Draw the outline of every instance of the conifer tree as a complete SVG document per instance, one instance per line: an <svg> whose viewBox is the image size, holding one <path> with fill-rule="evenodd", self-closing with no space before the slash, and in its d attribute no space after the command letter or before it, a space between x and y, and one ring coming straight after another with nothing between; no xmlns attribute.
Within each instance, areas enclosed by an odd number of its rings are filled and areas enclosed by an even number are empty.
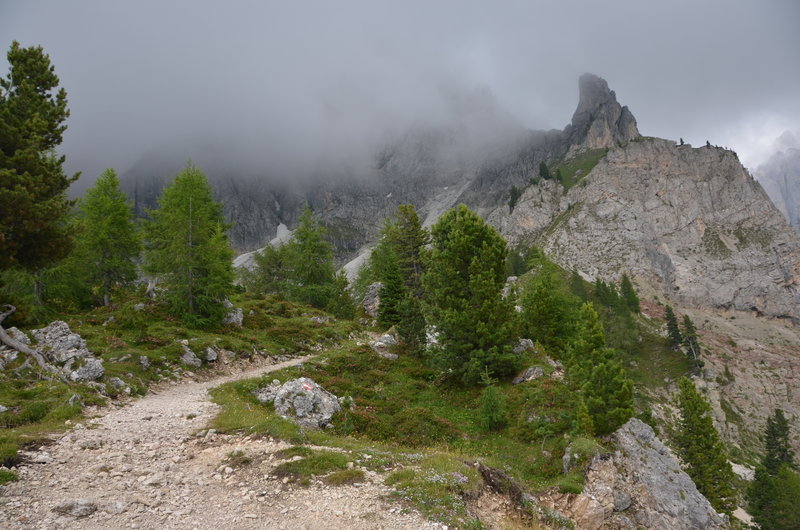
<svg viewBox="0 0 800 530"><path fill-rule="evenodd" d="M697 332L694 324L690 317L685 314L683 318L683 331L682 329L683 344L686 354L692 362L693 371L697 373L704 363L700 357L701 350L699 344Z"/></svg>
<svg viewBox="0 0 800 530"><path fill-rule="evenodd" d="M382 286L379 292L379 296L380 302L377 317L378 322L382 327L387 328L398 325L401 319L400 306L401 302L408 296L408 291L404 285L399 265L397 261L395 252L391 252L392 259L387 263L382 280Z"/></svg>
<svg viewBox="0 0 800 530"><path fill-rule="evenodd" d="M136 267L134 262L141 250L140 238L132 217L132 211L122 190L114 169L106 169L88 191L79 206L81 214L82 228L76 240L76 257L86 274L88 283L100 292L103 305L109 305L113 286L129 284L136 278Z"/></svg>
<svg viewBox="0 0 800 530"><path fill-rule="evenodd" d="M505 242L499 234L466 206L460 205L444 214L432 228L432 247L427 268L423 277L429 321L436 329L440 346L436 351L432 360L436 365L466 383L473 384L479 381L482 372L487 369L492 377L504 377L516 372L521 360L511 349L516 333L516 316L510 300L502 299L502 290L505 283L504 267L507 250Z"/></svg>
<svg viewBox="0 0 800 530"><path fill-rule="evenodd" d="M270 294L279 294L283 289L287 280L286 273L287 248L284 244L276 247L268 245L254 254L255 268L251 271L245 270L241 272L244 285L249 290L254 292Z"/></svg>
<svg viewBox="0 0 800 530"><path fill-rule="evenodd" d="M640 302L630 279L625 272L622 276L620 286L620 294L626 305L629 310L634 313L640 313Z"/></svg>
<svg viewBox="0 0 800 530"><path fill-rule="evenodd" d="M733 473L727 457L724 445L712 422L711 407L697 391L693 383L688 378L682 378L679 382L678 404L681 415L676 440L681 458L686 466L686 470L701 492L717 510L729 513L735 508L734 491L732 485Z"/></svg>
<svg viewBox="0 0 800 530"><path fill-rule="evenodd" d="M749 510L755 521L763 530L773 530L796 529L800 524L800 504L796 503L800 496L800 475L796 472L793 452L789 440L789 425L782 410L776 409L773 415L768 418L764 437L766 452L755 474L755 478L747 493Z"/></svg>
<svg viewBox="0 0 800 530"><path fill-rule="evenodd" d="M581 389L588 412L592 420L592 425L595 433L599 435L609 434L624 424L634 414L633 401L633 384L618 359L614 350L610 348L601 348L593 351L582 368L583 379L581 383Z"/></svg>
<svg viewBox="0 0 800 530"><path fill-rule="evenodd" d="M557 356L563 352L572 329L571 307L572 303L568 296L559 289L553 279L553 275L549 270L544 270L538 274L524 287L520 302L522 309L522 325L526 336L546 347L548 351Z"/></svg>
<svg viewBox="0 0 800 530"><path fill-rule="evenodd" d="M59 156L55 150L61 143L69 114L66 91L59 87L59 79L48 56L41 47L23 47L15 40L6 56L10 67L8 76L0 80L0 191L0 270L18 266L35 271L54 263L68 254L72 246L71 234L66 220L73 202L67 199L66 190L79 175L68 177L63 170L64 156Z"/></svg>
<svg viewBox="0 0 800 530"><path fill-rule="evenodd" d="M405 294L398 307L399 320L397 326L398 335L408 353L419 355L422 352L426 343L426 323L422 307L420 301L406 289Z"/></svg>
<svg viewBox="0 0 800 530"><path fill-rule="evenodd" d="M325 228L315 217L310 207L306 205L301 214L298 227L294 231L292 240L285 244L287 255L285 262L287 279L284 289L288 298L320 308L325 308L330 298L335 274L332 245L326 239L327 232Z"/></svg>
<svg viewBox="0 0 800 530"><path fill-rule="evenodd" d="M79 175L68 177L63 170L64 157L55 153L66 129L65 121L69 115L66 91L59 87L59 79L49 57L40 46L24 48L14 40L6 56L10 67L7 77L0 79L0 191L0 272L16 267L33 273L36 292L39 285L38 272L66 256L72 248L72 235L67 218L73 202L67 199L66 190ZM2 327L2 322L17 309L8 303L0 314L0 342L33 358L42 369L52 371L39 352L10 337Z"/></svg>
<svg viewBox="0 0 800 530"><path fill-rule="evenodd" d="M232 253L226 236L221 207L213 198L211 187L200 169L189 164L164 191L159 199L159 208L150 212L152 219L146 226L146 238L145 253L147 271L158 276L167 289L166 297L172 308L185 322L194 325L218 324L227 311L221 301L232 291L234 275L232 267Z"/></svg>
<svg viewBox="0 0 800 530"><path fill-rule="evenodd" d="M593 306L590 302L585 302L579 310L575 334L570 342L568 350L568 364L581 364L584 360L589 359L592 352L605 346L605 334L598 315Z"/></svg>
<svg viewBox="0 0 800 530"><path fill-rule="evenodd" d="M569 355L567 365L568 377L573 387L580 392L588 413L591 418L594 432L599 435L608 434L619 427L633 415L633 384L626 374L613 349L605 347L605 336L599 317L592 304L587 302L580 309L576 332L569 347Z"/></svg>
<svg viewBox="0 0 800 530"><path fill-rule="evenodd" d="M545 161L541 161L539 165L539 177L545 180L548 180L552 178L552 176L547 165Z"/></svg>
<svg viewBox="0 0 800 530"><path fill-rule="evenodd" d="M430 241L430 234L422 226L414 206L410 204L399 205L395 215L394 228L389 234L389 238L393 245L401 274L404 279L405 286L417 297L421 297L421 291L422 285L421 280L424 269L424 248Z"/></svg>
<svg viewBox="0 0 800 530"><path fill-rule="evenodd" d="M773 414L768 418L765 433L765 441L766 453L762 463L765 468L772 474L776 474L779 468L784 464L794 468L794 456L789 439L789 425L784 413L781 409L776 409Z"/></svg>
<svg viewBox="0 0 800 530"><path fill-rule="evenodd" d="M671 306L667 304L665 311L665 320L666 318L668 336L672 344L673 348L677 349L683 344L683 337L680 331L677 318Z"/></svg>

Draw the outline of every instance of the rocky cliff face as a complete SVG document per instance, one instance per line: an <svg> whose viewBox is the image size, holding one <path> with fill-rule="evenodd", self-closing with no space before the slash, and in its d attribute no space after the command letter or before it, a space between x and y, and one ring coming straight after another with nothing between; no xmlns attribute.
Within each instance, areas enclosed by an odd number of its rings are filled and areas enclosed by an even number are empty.
<svg viewBox="0 0 800 530"><path fill-rule="evenodd" d="M557 185L529 187L523 194L513 212L506 217L496 214L492 217L511 242L536 241L557 261L568 268L576 267L589 277L617 278L622 272L628 271L660 287L665 294L686 304L755 311L769 316L800 321L800 238L789 227L762 189L743 168L734 153L715 147L678 146L667 140L641 139L610 150L580 183L559 198Z"/></svg>

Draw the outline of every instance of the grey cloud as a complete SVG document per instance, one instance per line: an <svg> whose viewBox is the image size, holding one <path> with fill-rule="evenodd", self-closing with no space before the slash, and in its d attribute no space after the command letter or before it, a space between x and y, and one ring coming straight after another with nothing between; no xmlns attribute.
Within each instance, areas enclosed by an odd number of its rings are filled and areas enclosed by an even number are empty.
<svg viewBox="0 0 800 530"><path fill-rule="evenodd" d="M650 2L616 0L601 2L456 1L424 2L342 1L273 2L147 1L131 2L6 0L0 7L0 34L28 45L41 43L50 54L70 98L72 114L63 148L70 168L93 176L109 165L124 170L147 152L167 149L184 160L202 145L222 163L238 163L254 171L268 168L283 173L338 158L350 160L370 151L383 136L425 121L445 121L462 110L455 101L494 101L513 120L532 128L563 128L577 103L577 77L588 70L606 78L620 100L631 108L644 134L726 145L737 149L747 161L754 136L762 133L773 138L800 122L800 37L794 26L800 19L800 4L791 0L757 2L730 0ZM476 97L489 91L491 98Z"/></svg>

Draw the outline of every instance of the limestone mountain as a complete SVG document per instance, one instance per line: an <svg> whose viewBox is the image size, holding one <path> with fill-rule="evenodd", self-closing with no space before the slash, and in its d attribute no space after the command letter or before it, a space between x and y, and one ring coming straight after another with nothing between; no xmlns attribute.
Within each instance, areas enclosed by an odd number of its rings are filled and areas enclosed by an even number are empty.
<svg viewBox="0 0 800 530"><path fill-rule="evenodd" d="M259 248L275 237L279 224L294 228L300 206L307 201L327 225L342 264L372 243L384 219L403 203L413 203L429 225L446 209L462 202L476 210L499 229L512 245L541 245L562 266L580 271L587 278L617 279L626 270L681 303L696 306L737 309L800 322L800 237L787 224L760 185L748 174L732 151L706 146L698 148L640 135L632 112L620 104L605 80L587 73L579 79L579 103L571 121L563 131L529 131L501 118L492 106L481 106L478 114L458 109L470 118L432 126L421 126L394 137L365 165L349 172L344 168L330 168L327 174L336 178L300 178L288 181L271 175L260 178L232 173L217 156L208 172L230 223L232 243L241 251ZM122 180L140 204L151 205L163 179L175 169L163 162L154 167L140 165L128 171ZM544 161L554 178L540 179L539 170ZM477 135L483 122L492 134ZM509 203L513 188L519 196L514 205Z"/></svg>

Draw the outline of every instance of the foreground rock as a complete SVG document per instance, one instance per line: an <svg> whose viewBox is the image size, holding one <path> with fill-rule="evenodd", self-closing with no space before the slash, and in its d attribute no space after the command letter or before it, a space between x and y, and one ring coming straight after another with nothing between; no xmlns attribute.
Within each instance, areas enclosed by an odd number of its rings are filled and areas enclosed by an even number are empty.
<svg viewBox="0 0 800 530"><path fill-rule="evenodd" d="M93 357L92 353L88 349L86 343L78 334L72 332L66 322L62 321L55 321L43 328L33 330L31 333L37 341L37 347L43 354L48 361L61 364L66 362L71 359Z"/></svg>
<svg viewBox="0 0 800 530"><path fill-rule="evenodd" d="M276 393L274 399L275 411L282 416L291 419L303 427L307 428L318 429L329 425L332 417L341 408L337 397L320 386L309 378L303 377L285 382Z"/></svg>
<svg viewBox="0 0 800 530"><path fill-rule="evenodd" d="M398 344L397 338L393 333L389 332L382 335L375 340L370 342L370 346L380 357L391 360L394 360L398 358L397 354L391 352L391 349Z"/></svg>
<svg viewBox="0 0 800 530"><path fill-rule="evenodd" d="M552 491L538 497L542 503L563 513L576 522L579 528L593 529L598 528L702 529L727 528L727 518L718 514L680 466L676 457L656 436L649 426L634 417L611 436L617 448L614 454L594 457L585 472L585 485L582 494L568 494Z"/></svg>
<svg viewBox="0 0 800 530"><path fill-rule="evenodd" d="M377 317L378 311L380 304L380 299L379 295L380 291L383 286L382 282L375 282L369 286L362 300L362 306L366 314L373 319Z"/></svg>
<svg viewBox="0 0 800 530"><path fill-rule="evenodd" d="M36 340L35 349L40 351L46 363L51 366L54 370L62 372L67 379L76 382L91 382L102 378L105 373L102 360L95 357L93 353L89 350L85 341L80 335L71 331L67 323L63 321L55 321L43 328L32 330L31 334ZM33 345L30 339L24 332L12 327L7 330L11 337L26 345ZM0 360L0 369L17 358L16 352L10 351L4 351Z"/></svg>

